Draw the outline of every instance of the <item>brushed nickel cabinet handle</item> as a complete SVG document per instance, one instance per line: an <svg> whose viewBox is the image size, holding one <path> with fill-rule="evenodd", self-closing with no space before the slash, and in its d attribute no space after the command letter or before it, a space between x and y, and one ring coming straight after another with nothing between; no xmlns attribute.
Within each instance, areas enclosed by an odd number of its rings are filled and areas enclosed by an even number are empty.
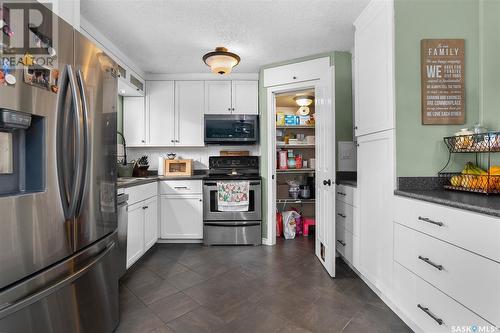
<svg viewBox="0 0 500 333"><path fill-rule="evenodd" d="M444 224L444 223L431 220L430 218L426 218L426 217L419 216L418 219L420 221L426 222L432 224L439 226L443 226Z"/></svg>
<svg viewBox="0 0 500 333"><path fill-rule="evenodd" d="M340 214L342 213L337 213L337 215L343 218L346 218L346 215Z"/></svg>
<svg viewBox="0 0 500 333"><path fill-rule="evenodd" d="M430 308L425 307L420 304L417 304L417 307L427 314L430 317L434 320L440 325L443 325L443 320L434 315L429 309Z"/></svg>
<svg viewBox="0 0 500 333"><path fill-rule="evenodd" d="M430 259L419 255L418 258L419 259L432 266L441 271L442 270L445 268L441 265L439 265L431 261Z"/></svg>

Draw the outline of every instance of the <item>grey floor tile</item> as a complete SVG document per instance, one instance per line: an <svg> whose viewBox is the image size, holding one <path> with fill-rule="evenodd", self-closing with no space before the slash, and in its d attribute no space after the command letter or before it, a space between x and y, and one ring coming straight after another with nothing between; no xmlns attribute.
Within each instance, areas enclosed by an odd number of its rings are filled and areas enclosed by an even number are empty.
<svg viewBox="0 0 500 333"><path fill-rule="evenodd" d="M208 279L195 272L190 270L186 270L188 271L181 272L168 277L169 282L180 290L183 290L191 287L202 282L207 280Z"/></svg>
<svg viewBox="0 0 500 333"><path fill-rule="evenodd" d="M400 318L389 309L382 309L379 307L369 304L365 304L363 308L349 323L342 332L344 333L355 332L368 332L379 333L394 332L401 333L412 332L412 330L402 322Z"/></svg>
<svg viewBox="0 0 500 333"><path fill-rule="evenodd" d="M115 332L118 333L138 333L149 332L153 330L163 326L164 324L151 310L146 307L142 307L141 309L130 313L121 314L120 318L120 322Z"/></svg>
<svg viewBox="0 0 500 333"><path fill-rule="evenodd" d="M163 322L167 323L199 307L199 304L191 298L185 294L181 292L167 297L160 300L149 305L148 306Z"/></svg>
<svg viewBox="0 0 500 333"><path fill-rule="evenodd" d="M179 292L180 290L165 280L158 281L154 281L146 284L142 284L130 289L145 305L150 304L159 300L163 298L174 294Z"/></svg>
<svg viewBox="0 0 500 333"><path fill-rule="evenodd" d="M224 324L224 321L218 317L210 311L203 307L200 307L168 323L167 326L177 333L201 333L218 332Z"/></svg>
<svg viewBox="0 0 500 333"><path fill-rule="evenodd" d="M233 333L236 332L255 333L272 332L278 332L285 327L287 321L269 312L261 310L256 311L248 314L244 317L235 319L222 327L221 332L229 332Z"/></svg>

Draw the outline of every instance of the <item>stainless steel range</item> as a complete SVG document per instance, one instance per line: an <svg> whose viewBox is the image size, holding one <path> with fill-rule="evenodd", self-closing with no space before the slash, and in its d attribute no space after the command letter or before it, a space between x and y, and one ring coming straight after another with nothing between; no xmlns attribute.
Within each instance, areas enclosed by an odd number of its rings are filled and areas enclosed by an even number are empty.
<svg viewBox="0 0 500 333"><path fill-rule="evenodd" d="M261 224L262 220L261 203L261 179L259 175L259 158L255 156L226 156L222 157L209 157L209 175L204 179L203 190L204 208L203 212L204 224L204 245L261 245ZM231 200L234 196L238 200Z"/></svg>

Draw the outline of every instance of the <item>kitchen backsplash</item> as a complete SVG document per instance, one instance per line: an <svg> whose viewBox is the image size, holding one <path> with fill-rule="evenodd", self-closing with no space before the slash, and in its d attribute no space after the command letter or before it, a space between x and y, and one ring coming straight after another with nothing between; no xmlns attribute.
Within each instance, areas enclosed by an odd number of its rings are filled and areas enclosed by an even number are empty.
<svg viewBox="0 0 500 333"><path fill-rule="evenodd" d="M176 148L140 147L127 148L127 158L129 161L136 160L143 155L147 155L149 158L150 170L158 170L158 159L160 155L165 155L168 153L176 153L178 159L194 159L194 169L208 169L208 160L210 156L219 156L221 150L248 150L252 156L260 156L260 146L256 145L246 146L225 146L212 145L204 147L180 147Z"/></svg>

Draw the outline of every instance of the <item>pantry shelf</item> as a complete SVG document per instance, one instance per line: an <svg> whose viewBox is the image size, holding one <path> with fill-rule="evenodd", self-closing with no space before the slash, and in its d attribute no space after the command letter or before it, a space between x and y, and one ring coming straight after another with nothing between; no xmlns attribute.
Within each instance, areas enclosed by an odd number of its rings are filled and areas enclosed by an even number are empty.
<svg viewBox="0 0 500 333"><path fill-rule="evenodd" d="M277 168L276 173L281 174L285 174L302 173L311 173L315 172L315 169L307 168L302 168L300 169L278 169Z"/></svg>
<svg viewBox="0 0 500 333"><path fill-rule="evenodd" d="M314 149L316 145L312 144L285 144L283 145L276 145L276 148L279 149L302 149L300 148L307 149Z"/></svg>
<svg viewBox="0 0 500 333"><path fill-rule="evenodd" d="M316 127L313 125L278 125L277 124L276 129L313 129Z"/></svg>
<svg viewBox="0 0 500 333"><path fill-rule="evenodd" d="M278 199L275 201L279 204L313 204L315 203L315 199L296 199L289 198L285 199Z"/></svg>

